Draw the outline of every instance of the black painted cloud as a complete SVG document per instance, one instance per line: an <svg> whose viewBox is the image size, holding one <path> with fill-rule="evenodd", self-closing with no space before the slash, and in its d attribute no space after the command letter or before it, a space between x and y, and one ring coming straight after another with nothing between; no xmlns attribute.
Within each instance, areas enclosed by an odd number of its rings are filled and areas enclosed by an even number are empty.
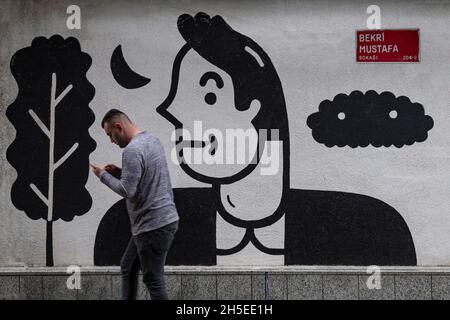
<svg viewBox="0 0 450 320"><path fill-rule="evenodd" d="M353 148L360 147L365 147L370 144L376 147L389 147L393 145L399 148L405 145L411 145L416 142L422 142L427 139L429 130L433 127L433 119L424 113L424 107L419 103L414 103L406 96L395 97L393 93L387 92L378 93L370 89L364 94L359 91L353 91L350 95L342 94L336 95L333 101L327 100L322 101L319 106L319 111L310 115L307 120L307 124L312 130L313 139L330 147L336 146L340 147L349 146Z"/></svg>

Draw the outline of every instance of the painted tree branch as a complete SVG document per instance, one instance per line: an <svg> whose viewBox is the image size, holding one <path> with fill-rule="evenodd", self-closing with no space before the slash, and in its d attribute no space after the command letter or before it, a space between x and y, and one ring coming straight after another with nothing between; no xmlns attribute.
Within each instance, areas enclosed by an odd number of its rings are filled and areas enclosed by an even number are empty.
<svg viewBox="0 0 450 320"><path fill-rule="evenodd" d="M69 151L55 164L54 157L55 133L55 116L56 108L64 97L66 96L73 87L72 85L67 86L63 92L56 98L56 89L57 81L56 74L52 73L51 91L50 108L50 130L46 127L40 118L30 108L29 112L33 119L44 133L46 134L49 139L49 158L48 181L48 198L45 198L39 190L34 184L29 184L32 189L46 205L48 209L47 221L52 221L53 215L53 204L54 182L54 173L57 168L68 159L78 146L76 142Z"/></svg>

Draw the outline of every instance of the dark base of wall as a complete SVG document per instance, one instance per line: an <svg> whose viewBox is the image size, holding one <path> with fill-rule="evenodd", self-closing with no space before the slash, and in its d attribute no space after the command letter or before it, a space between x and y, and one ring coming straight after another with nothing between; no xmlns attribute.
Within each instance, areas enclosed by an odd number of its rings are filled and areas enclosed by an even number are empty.
<svg viewBox="0 0 450 320"><path fill-rule="evenodd" d="M421 300L438 299L450 299L450 268L381 268L381 289L368 289L367 284L368 276L365 268L353 267L305 267L236 268L206 267L166 267L166 282L170 297L174 300L229 300L264 300L266 296L270 300L312 300L333 300L337 299L352 300L382 299L387 300L417 299ZM0 299L65 300L115 300L120 298L120 272L118 268L102 268L82 267L81 272L81 289L67 289L67 281L72 274L66 273L66 268L0 268ZM138 299L143 300L150 298L142 282L142 275L140 277Z"/></svg>

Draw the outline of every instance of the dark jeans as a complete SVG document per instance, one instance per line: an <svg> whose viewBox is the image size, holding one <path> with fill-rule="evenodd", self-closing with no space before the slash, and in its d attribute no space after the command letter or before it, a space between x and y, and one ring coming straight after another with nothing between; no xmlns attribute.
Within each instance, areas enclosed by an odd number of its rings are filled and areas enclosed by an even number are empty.
<svg viewBox="0 0 450 320"><path fill-rule="evenodd" d="M158 229L143 233L136 236L132 236L125 252L121 259L122 289L121 295L123 300L132 300L136 299L138 283L138 273L140 268L143 274L143 281L149 292L152 300L167 300L168 298L164 280L164 269L167 253L171 245L178 228L178 220L176 222L169 224Z"/></svg>

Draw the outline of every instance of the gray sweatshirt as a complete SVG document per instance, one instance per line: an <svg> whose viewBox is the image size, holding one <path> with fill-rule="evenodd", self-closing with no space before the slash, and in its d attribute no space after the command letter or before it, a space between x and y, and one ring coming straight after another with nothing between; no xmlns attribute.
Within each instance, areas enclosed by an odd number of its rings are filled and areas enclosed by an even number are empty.
<svg viewBox="0 0 450 320"><path fill-rule="evenodd" d="M151 134L143 131L132 138L128 145L124 148L122 156L122 167L120 175L116 177L105 171L100 176L100 181L106 185L115 192L125 198L131 225L132 234L136 235L159 228L176 221L179 219L178 214L173 199L173 193L167 164L163 147L158 138Z"/></svg>

